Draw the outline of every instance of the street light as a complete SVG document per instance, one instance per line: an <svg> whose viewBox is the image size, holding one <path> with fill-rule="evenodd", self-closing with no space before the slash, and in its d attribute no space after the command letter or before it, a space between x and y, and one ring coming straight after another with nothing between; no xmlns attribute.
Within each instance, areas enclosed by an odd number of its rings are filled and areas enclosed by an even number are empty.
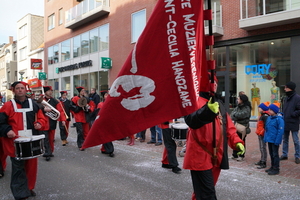
<svg viewBox="0 0 300 200"><path fill-rule="evenodd" d="M21 71L18 73L21 75L20 80L23 81L23 76L25 72Z"/></svg>

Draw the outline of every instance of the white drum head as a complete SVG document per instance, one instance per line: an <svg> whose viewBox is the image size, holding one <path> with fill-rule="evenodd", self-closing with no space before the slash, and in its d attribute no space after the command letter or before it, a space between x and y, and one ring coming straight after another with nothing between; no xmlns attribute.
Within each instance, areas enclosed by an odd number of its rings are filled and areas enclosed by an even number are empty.
<svg viewBox="0 0 300 200"><path fill-rule="evenodd" d="M184 123L180 123L178 124L174 124L173 123L172 128L177 129L188 129L188 125Z"/></svg>
<svg viewBox="0 0 300 200"><path fill-rule="evenodd" d="M20 137L14 140L14 141L19 143L23 142L27 142L31 141L31 138L29 137Z"/></svg>
<svg viewBox="0 0 300 200"><path fill-rule="evenodd" d="M32 137L32 141L40 140L41 139L45 138L45 135L43 134L41 135L33 135Z"/></svg>

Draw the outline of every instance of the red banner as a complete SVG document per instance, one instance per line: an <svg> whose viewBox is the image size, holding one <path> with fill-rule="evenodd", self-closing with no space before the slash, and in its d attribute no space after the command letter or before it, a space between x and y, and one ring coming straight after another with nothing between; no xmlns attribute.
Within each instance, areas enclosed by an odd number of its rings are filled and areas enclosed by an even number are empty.
<svg viewBox="0 0 300 200"><path fill-rule="evenodd" d="M83 145L83 148L87 148L122 138L136 133L163 122L189 114L197 109L196 101L199 94L200 80L200 76L199 67L205 63L205 47L203 44L204 39L203 10L203 1L199 0L175 0L171 1L159 0L144 30L122 68L117 78L112 85L108 96ZM200 56L201 63L196 60L196 53ZM201 38L198 42L196 38ZM201 46L196 48L196 44Z"/></svg>
<svg viewBox="0 0 300 200"><path fill-rule="evenodd" d="M30 88L33 88L42 87L42 83L41 82L38 78L33 78L35 79L29 79L28 82Z"/></svg>
<svg viewBox="0 0 300 200"><path fill-rule="evenodd" d="M31 69L42 69L42 59L31 59Z"/></svg>

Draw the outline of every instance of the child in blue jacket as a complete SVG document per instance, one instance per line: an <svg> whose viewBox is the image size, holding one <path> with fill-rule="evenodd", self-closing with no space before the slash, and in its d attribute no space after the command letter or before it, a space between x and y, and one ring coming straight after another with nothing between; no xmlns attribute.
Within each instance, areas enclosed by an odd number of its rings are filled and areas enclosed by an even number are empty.
<svg viewBox="0 0 300 200"><path fill-rule="evenodd" d="M279 156L279 146L282 142L282 138L284 133L284 121L281 113L279 113L280 108L280 104L278 103L274 103L269 106L269 112L270 116L268 118L266 122L265 129L264 141L268 143L268 147L271 160L271 168L265 171L270 175L275 175L279 174L280 169L279 166L280 161Z"/></svg>

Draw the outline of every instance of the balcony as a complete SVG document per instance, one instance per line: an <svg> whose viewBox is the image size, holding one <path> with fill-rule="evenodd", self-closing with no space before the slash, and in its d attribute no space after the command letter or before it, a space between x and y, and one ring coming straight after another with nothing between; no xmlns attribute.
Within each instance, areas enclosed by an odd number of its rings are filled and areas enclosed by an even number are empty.
<svg viewBox="0 0 300 200"><path fill-rule="evenodd" d="M212 9L212 13L213 17L212 24L213 25L212 30L214 36L221 36L225 33L224 32L222 25L222 6L218 4L220 3L214 2L213 2ZM205 22L205 34L207 35L209 34L208 23L209 22Z"/></svg>
<svg viewBox="0 0 300 200"><path fill-rule="evenodd" d="M67 11L66 10L65 17L65 27L68 28L73 29L78 27L95 19L101 17L110 13L110 11L109 0L96 0L98 1L92 0L84 0L79 4Z"/></svg>
<svg viewBox="0 0 300 200"><path fill-rule="evenodd" d="M253 30L257 29L277 26L286 24L290 24L300 22L300 1L290 0L262 0L260 4L258 1L246 0L240 0L240 14L241 18L239 21L239 28L247 30Z"/></svg>

